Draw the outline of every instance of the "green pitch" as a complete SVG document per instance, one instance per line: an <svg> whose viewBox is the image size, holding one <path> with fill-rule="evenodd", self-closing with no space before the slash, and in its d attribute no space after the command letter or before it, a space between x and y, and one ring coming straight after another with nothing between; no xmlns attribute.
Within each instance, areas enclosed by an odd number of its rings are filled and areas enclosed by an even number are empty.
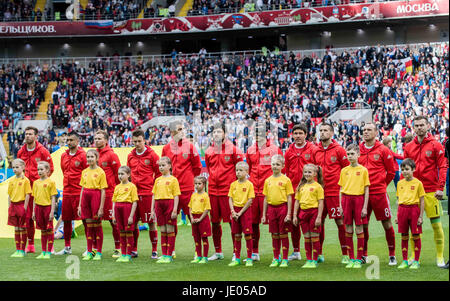
<svg viewBox="0 0 450 301"><path fill-rule="evenodd" d="M223 225L223 249L225 259L202 265L190 263L194 255L193 241L190 226L180 226L176 244L176 258L172 264L157 264L150 259L151 249L147 231L141 232L139 240L139 258L133 259L133 263L118 263L111 257L114 246L109 223L104 223L104 234L103 260L98 262L81 262L81 254L85 251L86 245L82 227L78 229L79 237L72 240L73 255L79 258L79 280L100 280L149 281L153 280L172 281L247 281L274 281L278 280L295 281L356 281L449 281L449 271L436 267L433 234L428 218L424 222L422 241L421 266L419 270L399 270L395 267L388 266L388 253L384 231L380 222L376 222L375 218L372 214L370 226L369 255L377 255L379 259L379 279L366 279L366 268L374 269L375 265L366 264L361 270L347 270L340 262L341 258L336 225L329 219L325 225L326 232L324 247L325 261L315 270L299 268L305 263L302 236L301 243L302 261L292 261L287 269L269 268L272 258L272 247L267 225L261 226L260 254L262 262L255 262L253 267L228 267L232 253L230 230L228 225ZM28 255L24 258L8 258L14 251L14 239L0 239L0 268L2 272L2 280L39 280L68 281L78 280L68 278L73 276L77 263L72 260L66 263L66 256L54 256L49 260L44 261L34 259L40 252L40 240L36 240L35 244L37 253ZM442 220L447 246L449 241L448 229L449 219L446 212ZM392 201L391 206L395 217L397 207L395 203L393 184L391 184L388 191ZM396 234L396 256L399 264L401 260L400 236ZM56 240L55 251L61 250L64 246L64 240ZM243 241L241 257L245 258L245 242ZM214 251L212 237L210 243L210 256ZM448 209L446 199L443 203L445 213ZM448 246L444 252L448 261ZM393 227L397 232L397 225Z"/></svg>

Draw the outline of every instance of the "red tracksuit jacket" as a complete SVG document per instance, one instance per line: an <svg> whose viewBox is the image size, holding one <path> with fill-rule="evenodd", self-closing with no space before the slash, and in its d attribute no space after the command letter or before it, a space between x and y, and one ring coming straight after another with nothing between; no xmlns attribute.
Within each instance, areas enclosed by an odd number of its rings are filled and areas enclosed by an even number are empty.
<svg viewBox="0 0 450 301"><path fill-rule="evenodd" d="M118 170L121 165L120 160L117 154L112 150L108 144L102 149L97 149L99 156L98 165L105 171L108 187L105 191L106 196L110 197L114 194L114 190L116 185L120 183L120 181L118 178Z"/></svg>
<svg viewBox="0 0 450 301"><path fill-rule="evenodd" d="M188 139L183 139L176 143L173 139L166 145L165 145L162 151L162 156L166 156L170 158L172 162L172 175L178 179L179 184L181 192L194 192L194 177L200 175L202 166L201 164L200 157L194 145L190 143Z"/></svg>
<svg viewBox="0 0 450 301"><path fill-rule="evenodd" d="M378 141L377 140L372 148L367 148L364 142L360 143L360 156L358 160L359 163L368 169L370 183L369 190L369 194L386 194L386 189L390 182L394 179L395 175L394 159L391 150Z"/></svg>
<svg viewBox="0 0 450 301"><path fill-rule="evenodd" d="M140 155L137 154L136 149L133 149L127 158L127 165L131 170L131 175L132 181L136 186L138 191L138 195L152 195L152 191L155 179L161 175L158 164L159 156L155 153L151 147L145 146L146 149L144 153Z"/></svg>
<svg viewBox="0 0 450 301"><path fill-rule="evenodd" d="M279 148L269 140L268 140L265 146L261 149L257 146L257 142L248 148L246 155L246 161L249 166L249 174L250 176L249 180L253 183L256 196L263 196L264 183L267 178L272 175L271 162L272 156L278 154L283 155L281 149Z"/></svg>
<svg viewBox="0 0 450 301"><path fill-rule="evenodd" d="M208 183L208 190L209 194L219 196L226 196L228 195L230 184L237 179L236 176L235 166L238 162L243 161L243 154L232 142L225 138L225 141L222 145L220 151L214 144L207 149L205 153L205 162L209 174Z"/></svg>
<svg viewBox="0 0 450 301"><path fill-rule="evenodd" d="M443 191L445 186L446 178L446 174L448 166L448 162L445 156L445 152L443 146L439 142L434 139L432 135L428 133L428 134L420 144L417 137L404 147L404 157L413 159L416 164L416 169L413 176L420 180L423 184L426 192L434 192L438 190Z"/></svg>
<svg viewBox="0 0 450 301"><path fill-rule="evenodd" d="M20 150L18 151L17 158L23 159L26 165L25 171L25 175L30 181L31 186L34 182L34 181L40 178L37 172L37 165L39 161L47 161L50 165L50 176L54 170L53 162L51 156L49 152L43 145L36 141L36 145L33 151L28 151L26 144L22 146Z"/></svg>
<svg viewBox="0 0 450 301"><path fill-rule="evenodd" d="M77 195L79 196L81 192L81 186L79 185L81 176L83 170L88 167L86 156L86 152L79 146L76 152L73 156L71 156L68 148L61 156L61 160L60 165L64 177L63 182L64 189L63 190L63 195L67 195L72 196Z"/></svg>
<svg viewBox="0 0 450 301"><path fill-rule="evenodd" d="M341 169L351 164L348 160L345 149L341 146L333 139L330 145L325 149L321 143L319 143L318 148L315 154L315 164L321 166L323 171L324 191L325 196L339 196L340 187L338 184L340 176Z"/></svg>
<svg viewBox="0 0 450 301"><path fill-rule="evenodd" d="M303 166L310 163L314 164L314 160L317 150L317 146L308 141L307 141L305 146L301 148L296 148L295 143L291 144L285 154L285 164L286 174L290 179L292 183L295 191L302 178Z"/></svg>

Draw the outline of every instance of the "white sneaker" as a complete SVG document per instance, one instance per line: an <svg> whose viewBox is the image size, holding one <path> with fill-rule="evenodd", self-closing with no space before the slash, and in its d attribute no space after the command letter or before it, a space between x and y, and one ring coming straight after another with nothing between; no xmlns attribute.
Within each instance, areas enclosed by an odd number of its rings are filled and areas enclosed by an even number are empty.
<svg viewBox="0 0 450 301"><path fill-rule="evenodd" d="M300 252L293 252L288 258L289 261L294 260L301 260L301 256Z"/></svg>
<svg viewBox="0 0 450 301"><path fill-rule="evenodd" d="M446 264L443 258L441 259L437 259L437 266L441 268L443 268L447 265Z"/></svg>
<svg viewBox="0 0 450 301"><path fill-rule="evenodd" d="M219 260L224 259L223 253L216 253L207 259L209 260L207 261Z"/></svg>
<svg viewBox="0 0 450 301"><path fill-rule="evenodd" d="M236 257L235 253L233 253L232 260L233 261L235 261Z"/></svg>
<svg viewBox="0 0 450 301"><path fill-rule="evenodd" d="M252 256L252 260L255 261L260 261L260 258L259 253L253 253Z"/></svg>
<svg viewBox="0 0 450 301"><path fill-rule="evenodd" d="M68 254L68 255L72 254L72 251L70 246L68 247L66 247L60 251L54 254L57 255L64 255Z"/></svg>
<svg viewBox="0 0 450 301"><path fill-rule="evenodd" d="M87 256L88 251L86 250L82 255L83 257Z"/></svg>
<svg viewBox="0 0 450 301"><path fill-rule="evenodd" d="M390 256L389 259L389 264L387 265L392 266L398 265L397 264L396 257L394 256Z"/></svg>

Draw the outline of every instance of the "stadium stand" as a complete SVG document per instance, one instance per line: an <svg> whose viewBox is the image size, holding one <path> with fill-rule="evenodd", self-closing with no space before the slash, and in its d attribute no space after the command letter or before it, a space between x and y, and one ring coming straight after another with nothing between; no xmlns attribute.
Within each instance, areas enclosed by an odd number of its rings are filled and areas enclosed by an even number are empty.
<svg viewBox="0 0 450 301"><path fill-rule="evenodd" d="M57 144L57 131L78 130L83 137L82 146L93 146L92 133L99 128L107 129L111 134L110 143L112 147L130 146L131 131L153 117L166 114L170 110L181 111L190 127L189 131L197 133L195 143L202 153L209 144L209 127L214 121L227 119L234 122L229 138L245 151L250 144L247 120L259 116L270 120L271 136L284 150L289 144L288 134L294 123L305 122L309 128L311 139L316 139L316 125L340 108L357 106L365 102L373 111L373 119L379 129L380 138L393 135L397 150L401 152L402 139L411 127L411 120L417 115L425 114L431 117L433 133L441 142L445 136L445 129L448 125L449 80L448 71L448 43L436 43L395 46L377 46L349 49L326 49L323 56L307 55L302 52L265 52L257 51L246 54L217 53L175 54L171 56L126 58L99 58L84 65L66 62L45 69L40 66L21 66L3 65L0 71L1 90L0 99L4 131L14 128L14 123L23 116L35 112L49 81L57 82L47 113L54 125L42 142L50 149ZM359 142L362 134L361 124L342 120L334 122L336 139L342 145ZM148 128L145 135L151 145L165 145L170 137L167 124ZM14 134L9 131L8 138L10 153L14 154L23 140L23 133L19 131ZM198 129L199 122L204 126Z"/></svg>

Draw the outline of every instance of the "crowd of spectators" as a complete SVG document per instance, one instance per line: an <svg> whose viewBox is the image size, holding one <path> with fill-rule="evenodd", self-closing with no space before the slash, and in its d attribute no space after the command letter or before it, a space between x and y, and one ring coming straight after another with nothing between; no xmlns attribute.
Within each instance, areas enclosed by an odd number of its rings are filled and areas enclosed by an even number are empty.
<svg viewBox="0 0 450 301"><path fill-rule="evenodd" d="M140 13L142 9L142 1L130 0L89 0L89 1L85 9L81 12L80 17L81 19L90 20L104 19L117 21L121 21L130 19L137 18Z"/></svg>
<svg viewBox="0 0 450 301"><path fill-rule="evenodd" d="M332 49L328 49L324 57L302 56L298 53L259 53L255 55L210 56L204 51L195 55L176 54L163 58L120 65L110 64L106 58L99 58L86 67L68 63L59 65L48 71L34 69L29 65L25 71L3 68L2 87L7 83L4 95L26 91L32 84L36 90L21 100L9 96L1 100L4 121L20 110L23 115L29 108L25 104L34 103L39 99L37 89L39 82L50 77L59 83L53 95L53 103L49 106L48 115L52 117L54 128L66 131L76 130L82 135L82 146L93 146L93 134L96 129L105 129L111 134L109 142L112 147L131 146L131 131L156 116L164 114L170 109L185 113L188 131L194 135L194 141L200 152L204 151L210 143L211 126L218 121L226 121L229 137L244 152L253 142L251 120L265 119L269 137L284 150L291 141L289 133L295 123L305 122L309 128L309 140L318 140L316 126L333 112L343 106L351 107L366 106L373 109L373 119L379 130L380 141L387 136L392 136L395 151L402 152L402 140L411 129L411 120L418 115L429 115L433 135L442 142L448 122L449 77L448 43L430 45L424 44L411 47L386 47L381 45L337 53ZM335 139L342 145L360 142L363 124L341 120L335 122ZM148 128L146 134L147 141L153 145L167 144L170 138L169 129L165 126ZM57 143L57 132L42 134L43 143L51 146ZM399 59L412 58L412 72L406 72Z"/></svg>
<svg viewBox="0 0 450 301"><path fill-rule="evenodd" d="M354 3L358 4L363 3L393 1L395 0L194 0L192 9L188 13L188 15L205 15L225 13L235 13L241 11L242 9L246 12L273 10L288 9L293 9L313 7L333 6Z"/></svg>
<svg viewBox="0 0 450 301"><path fill-rule="evenodd" d="M39 10L35 12L34 10L35 2L37 0L6 0L4 1L0 1L0 22L2 21L6 22L11 21L18 21L22 20L33 21L41 21L44 13Z"/></svg>

